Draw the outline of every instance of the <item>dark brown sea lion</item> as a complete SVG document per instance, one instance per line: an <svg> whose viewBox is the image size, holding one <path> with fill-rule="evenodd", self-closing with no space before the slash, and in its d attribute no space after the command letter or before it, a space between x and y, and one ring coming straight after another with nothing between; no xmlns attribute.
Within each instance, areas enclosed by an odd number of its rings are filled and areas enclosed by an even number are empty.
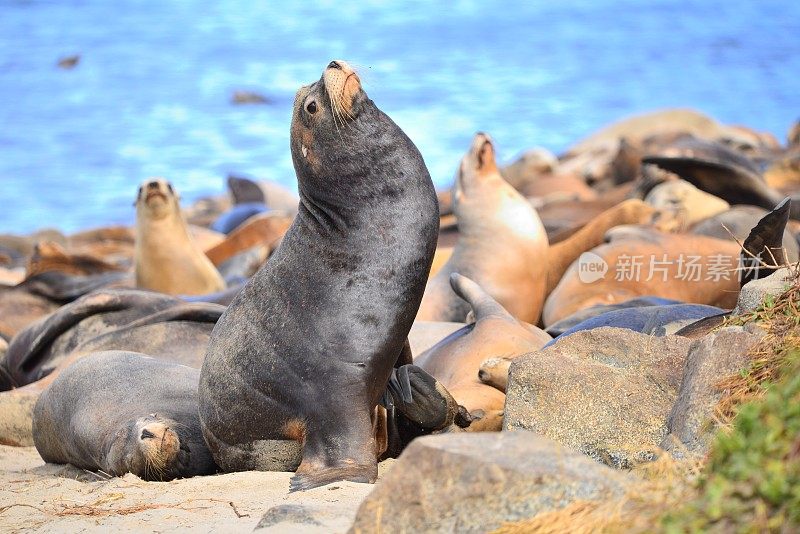
<svg viewBox="0 0 800 534"><path fill-rule="evenodd" d="M752 229L770 212L755 206L735 206L728 210L699 222L691 228L690 233L697 235L703 235L720 239L729 239L733 236L742 242L746 240ZM797 261L800 251L797 241L792 233L786 228L783 235L783 247L786 252L786 259L790 262Z"/></svg>
<svg viewBox="0 0 800 534"><path fill-rule="evenodd" d="M770 210L783 200L783 196L765 183L757 166L748 158L721 144L690 138L679 141L659 154L648 155L643 159L643 163L652 164L674 173L702 190L712 194L733 205L744 204L754 205Z"/></svg>
<svg viewBox="0 0 800 534"><path fill-rule="evenodd" d="M291 483L292 490L305 489L340 480L375 482L380 452L375 436L375 411L401 353L421 299L436 245L439 217L436 193L420 153L400 128L368 98L355 71L344 61L332 61L315 84L301 88L295 98L291 131L291 151L301 198L299 213L276 251L234 299L215 328L203 366L200 385L200 415L205 438L222 470L285 469L293 467L293 451L278 459L275 451L288 444L302 447L302 460Z"/></svg>
<svg viewBox="0 0 800 534"><path fill-rule="evenodd" d="M197 412L197 388L200 370L148 357L134 352L109 351L93 353L65 369L38 399L33 412L33 437L38 453L48 463L68 463L80 468L118 476L130 472L143 479L161 481L214 473L217 469L203 439Z"/></svg>
<svg viewBox="0 0 800 534"><path fill-rule="evenodd" d="M155 357L165 357L177 363L199 367L213 326L224 310L221 305L204 303L187 303L167 295L135 290L105 290L92 293L60 308L52 314L27 327L14 337L0 366L10 378L13 386L18 387L40 380L59 367L62 361L72 353L119 349L146 353Z"/></svg>

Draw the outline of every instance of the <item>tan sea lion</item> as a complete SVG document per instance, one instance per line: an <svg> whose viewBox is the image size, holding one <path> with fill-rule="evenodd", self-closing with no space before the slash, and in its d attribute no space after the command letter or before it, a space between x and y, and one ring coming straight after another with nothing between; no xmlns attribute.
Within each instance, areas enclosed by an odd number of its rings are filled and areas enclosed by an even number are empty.
<svg viewBox="0 0 800 534"><path fill-rule="evenodd" d="M676 180L669 180L654 187L645 198L645 202L659 210L672 212L680 226L685 229L702 220L728 210L730 206L727 202L711 194L702 191L688 182L680 179Z"/></svg>
<svg viewBox="0 0 800 534"><path fill-rule="evenodd" d="M608 242L585 253L571 265L547 299L543 315L544 326L549 326L581 309L597 304L610 304L625 301L638 296L651 296L675 299L683 302L714 305L723 308L731 308L735 303L739 288L738 276L739 246L735 241L715 239L703 236L666 234L651 228L622 226L608 232Z"/></svg>
<svg viewBox="0 0 800 534"><path fill-rule="evenodd" d="M195 295L218 292L225 288L225 283L212 263L193 241L180 209L177 196L171 184L162 179L149 179L142 183L137 196L136 207L137 214L135 268L137 287L174 295Z"/></svg>
<svg viewBox="0 0 800 534"><path fill-rule="evenodd" d="M548 203L536 208L542 222L547 232L549 243L553 244L562 241L572 235L605 211L613 208L625 199L609 199L604 195L600 199L593 201L582 201L570 200Z"/></svg>
<svg viewBox="0 0 800 534"><path fill-rule="evenodd" d="M712 118L695 110L678 108L659 110L632 116L622 119L602 128L569 148L566 154L582 152L617 140L624 137L629 142L636 144L653 135L663 135L671 133L686 133L709 139L717 138L724 130L722 126Z"/></svg>
<svg viewBox="0 0 800 534"><path fill-rule="evenodd" d="M652 222L658 210L637 199L629 199L599 214L582 228L568 238L550 246L548 254L547 288L545 293L550 294L556 286L570 265L583 253L601 244L607 231L612 228L620 225L635 224L644 224Z"/></svg>
<svg viewBox="0 0 800 534"><path fill-rule="evenodd" d="M502 423L502 413L505 397L502 392L481 382L478 374L482 363L492 357L513 357L539 349L552 338L540 329L522 323L516 319L475 282L454 272L450 278L453 291L466 302L474 314L475 322L458 330L415 358L414 363L424 369L442 383L457 401L471 413L482 412L483 416L469 427L469 431L486 430L500 430Z"/></svg>
<svg viewBox="0 0 800 534"><path fill-rule="evenodd" d="M450 275L456 271L474 280L513 315L523 321L537 323L541 311L546 280L547 237L543 226L535 210L517 191L504 181L496 166L494 145L488 135L479 132L474 138L470 150L462 159L455 189L455 210L458 217L459 238L451 257L428 283L417 320L462 322L469 310L468 304L453 293L450 286Z"/></svg>
<svg viewBox="0 0 800 534"><path fill-rule="evenodd" d="M45 272L58 271L73 275L89 275L124 270L120 267L107 262L101 258L93 255L68 253L62 246L54 242L43 241L35 245L33 253L29 259L26 271L26 277L31 277Z"/></svg>
<svg viewBox="0 0 800 534"><path fill-rule="evenodd" d="M206 254L215 266L219 266L233 257L253 247L260 246L266 249L265 256L269 254L277 245L292 223L292 217L278 213L263 213L253 217L225 237L225 239L212 248L206 250Z"/></svg>
<svg viewBox="0 0 800 534"><path fill-rule="evenodd" d="M499 390L504 393L506 392L508 380L508 374L513 358L503 357L488 358L480 365L479 372L479 377L480 381Z"/></svg>
<svg viewBox="0 0 800 534"><path fill-rule="evenodd" d="M541 147L535 147L524 152L515 160L511 163L499 169L501 174L506 181L516 189L521 192L525 191L528 185L547 175L552 174L558 165L558 159L553 153L546 149Z"/></svg>

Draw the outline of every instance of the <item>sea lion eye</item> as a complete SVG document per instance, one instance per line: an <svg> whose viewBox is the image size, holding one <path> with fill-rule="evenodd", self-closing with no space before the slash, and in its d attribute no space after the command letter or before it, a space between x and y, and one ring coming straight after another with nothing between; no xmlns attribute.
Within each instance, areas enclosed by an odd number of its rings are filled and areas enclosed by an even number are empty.
<svg viewBox="0 0 800 534"><path fill-rule="evenodd" d="M306 109L308 113L313 114L317 112L317 106L316 102L312 100L313 101L309 102L306 106Z"/></svg>

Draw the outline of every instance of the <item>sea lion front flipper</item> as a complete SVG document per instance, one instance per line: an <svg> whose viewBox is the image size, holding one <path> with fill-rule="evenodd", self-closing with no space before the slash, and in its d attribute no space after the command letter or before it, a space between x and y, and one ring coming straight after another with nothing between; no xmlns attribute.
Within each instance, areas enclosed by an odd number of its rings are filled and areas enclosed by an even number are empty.
<svg viewBox="0 0 800 534"><path fill-rule="evenodd" d="M331 483L345 480L362 483L373 483L377 478L377 459L372 410L365 412L356 406L337 414L335 419L329 417L307 418L305 430L305 440L303 444L302 460L290 482L290 492L303 491Z"/></svg>
<svg viewBox="0 0 800 534"><path fill-rule="evenodd" d="M413 365L405 365L394 371L389 383L389 389L392 395L397 411L422 431L429 432L440 430L452 424L459 412L459 406L455 400L442 384L420 367Z"/></svg>
<svg viewBox="0 0 800 534"><path fill-rule="evenodd" d="M762 218L751 231L743 244L744 250L740 253L742 269L739 285L743 286L750 281L763 278L773 273L776 269L763 266L762 262L771 265L779 266L785 264L786 260L782 245L784 232L788 222L791 206L790 198L786 198Z"/></svg>

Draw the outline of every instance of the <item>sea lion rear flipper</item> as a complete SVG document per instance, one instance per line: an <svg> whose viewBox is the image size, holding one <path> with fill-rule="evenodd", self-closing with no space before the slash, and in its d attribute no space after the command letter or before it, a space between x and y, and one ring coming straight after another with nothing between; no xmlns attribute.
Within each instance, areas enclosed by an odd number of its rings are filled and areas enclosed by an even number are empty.
<svg viewBox="0 0 800 534"><path fill-rule="evenodd" d="M263 190L253 181L246 178L229 175L227 179L228 187L235 204L254 203L259 203L266 204L266 199Z"/></svg>
<svg viewBox="0 0 800 534"><path fill-rule="evenodd" d="M763 278L774 272L774 268L765 267L759 260L769 265L785 265L786 260L782 245L784 232L788 222L791 206L790 198L786 198L762 218L751 231L743 244L744 250L740 253L742 270L739 284L743 286L751 280Z"/></svg>
<svg viewBox="0 0 800 534"><path fill-rule="evenodd" d="M450 284L452 289L460 298L468 303L472 309L476 323L482 318L491 315L498 315L512 317L509 313L474 281L458 273L452 273L450 276Z"/></svg>

